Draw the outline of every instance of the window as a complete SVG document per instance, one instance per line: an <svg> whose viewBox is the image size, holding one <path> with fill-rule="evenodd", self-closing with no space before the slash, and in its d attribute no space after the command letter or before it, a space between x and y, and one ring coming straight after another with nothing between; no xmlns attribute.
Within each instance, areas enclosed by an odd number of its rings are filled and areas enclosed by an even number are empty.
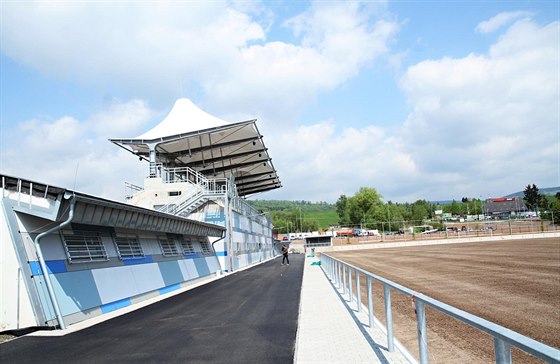
<svg viewBox="0 0 560 364"><path fill-rule="evenodd" d="M180 196L182 192L183 191L171 191L167 193L169 194L167 195L172 196Z"/></svg>
<svg viewBox="0 0 560 364"><path fill-rule="evenodd" d="M107 261L108 257L99 233L98 232L80 231L65 231L61 233L68 259L71 263L89 262L96 261Z"/></svg>
<svg viewBox="0 0 560 364"><path fill-rule="evenodd" d="M200 243L201 247L204 254L212 254L212 249L207 241L203 241L201 242Z"/></svg>
<svg viewBox="0 0 560 364"><path fill-rule="evenodd" d="M174 240L169 240L165 238L159 238L159 242L162 249L162 252L164 256L174 256L178 255L178 252L177 247Z"/></svg>
<svg viewBox="0 0 560 364"><path fill-rule="evenodd" d="M180 243L181 246L184 254L194 254L195 252L193 244L189 241L185 241L181 240Z"/></svg>
<svg viewBox="0 0 560 364"><path fill-rule="evenodd" d="M119 234L114 237L114 239L117 249L119 255L121 259L130 258L144 258L144 253L140 244L137 237L134 235Z"/></svg>

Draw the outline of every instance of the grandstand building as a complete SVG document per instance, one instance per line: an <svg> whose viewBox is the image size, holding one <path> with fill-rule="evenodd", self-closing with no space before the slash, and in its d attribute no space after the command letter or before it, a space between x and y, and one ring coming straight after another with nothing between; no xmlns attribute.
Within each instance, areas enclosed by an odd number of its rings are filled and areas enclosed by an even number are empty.
<svg viewBox="0 0 560 364"><path fill-rule="evenodd" d="M114 139L110 140L147 163L147 176L142 187L129 184L125 203L109 200L63 188L8 175L1 175L2 211L0 215L0 270L1 274L0 331L13 330L29 327L64 327L95 316L102 315L137 302L194 284L201 280L262 262L279 254L279 248L273 239L271 220L243 201L245 196L282 187L254 120L235 123L227 123L204 112L187 99L179 99L166 119L151 130L136 138Z"/></svg>

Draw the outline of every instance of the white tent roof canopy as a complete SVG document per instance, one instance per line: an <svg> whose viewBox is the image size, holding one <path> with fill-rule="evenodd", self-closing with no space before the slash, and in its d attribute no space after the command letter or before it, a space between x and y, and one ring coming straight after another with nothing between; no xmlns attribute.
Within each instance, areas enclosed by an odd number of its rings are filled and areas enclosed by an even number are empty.
<svg viewBox="0 0 560 364"><path fill-rule="evenodd" d="M159 124L147 132L133 139L111 139L109 140L143 159L149 159L150 145L156 150L156 160L167 168L189 167L205 175L210 178L234 176L239 197L282 187L269 155L256 124L256 120L252 120L235 123L228 123L204 112L187 99L178 99L167 117Z"/></svg>

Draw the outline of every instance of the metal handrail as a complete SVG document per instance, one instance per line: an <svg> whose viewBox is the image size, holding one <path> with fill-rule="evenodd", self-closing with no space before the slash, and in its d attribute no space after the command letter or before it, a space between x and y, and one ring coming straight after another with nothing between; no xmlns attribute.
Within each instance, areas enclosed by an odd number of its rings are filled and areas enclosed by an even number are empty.
<svg viewBox="0 0 560 364"><path fill-rule="evenodd" d="M243 215L255 218L262 223L267 222L268 218L262 214L237 195L233 178L218 178L210 179L190 167L168 168L158 165L162 173L162 181L165 183L188 183L196 185L201 188L198 192L185 196L179 196L171 202L159 207L157 211L175 214L202 198L208 197L209 198L220 196L228 196L231 198L232 208Z"/></svg>
<svg viewBox="0 0 560 364"><path fill-rule="evenodd" d="M173 214L178 214L190 205L202 198L210 198L218 196L225 196L227 192L227 179L223 178L208 179L190 168L186 167L182 168L176 168L175 170L187 171L189 173L193 172L197 174L196 178L191 179L189 176L185 181L184 179L174 182L168 181L164 183L188 183L199 187L198 191L192 194L184 195L179 196L172 201L158 208L157 211Z"/></svg>
<svg viewBox="0 0 560 364"><path fill-rule="evenodd" d="M164 183L175 183L188 182L196 184L203 185L208 184L209 180L206 176L193 169L189 167L166 168L161 166L162 175L162 179Z"/></svg>
<svg viewBox="0 0 560 364"><path fill-rule="evenodd" d="M336 284L343 289L344 295L348 292L351 303L353 301L352 292L352 271L356 279L356 301L360 312L361 304L359 272L367 277L368 297L368 309L371 328L374 322L371 284L372 280L383 284L386 304L385 311L387 318L387 338L389 351L394 351L392 322L391 318L390 289L394 289L406 295L413 297L416 305L420 362L422 364L428 363L428 344L426 327L425 304L492 336L494 341L496 363L511 363L511 346L516 347L538 358L551 363L560 363L560 350L547 345L499 325L437 300L367 271L326 254L322 253L320 258L322 267L328 277Z"/></svg>

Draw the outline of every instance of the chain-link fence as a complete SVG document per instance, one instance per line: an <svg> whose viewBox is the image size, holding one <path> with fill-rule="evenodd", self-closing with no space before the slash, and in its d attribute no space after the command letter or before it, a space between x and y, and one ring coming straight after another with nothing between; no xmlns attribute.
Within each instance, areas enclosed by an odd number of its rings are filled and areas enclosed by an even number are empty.
<svg viewBox="0 0 560 364"><path fill-rule="evenodd" d="M472 237L488 237L493 236L538 233L560 231L558 223L537 218L498 220L444 221L387 221L348 227L342 230L346 232L343 236L337 235L334 240L334 245L394 241L445 239ZM354 234L347 234L348 230L353 230ZM334 233L338 229L332 229Z"/></svg>

